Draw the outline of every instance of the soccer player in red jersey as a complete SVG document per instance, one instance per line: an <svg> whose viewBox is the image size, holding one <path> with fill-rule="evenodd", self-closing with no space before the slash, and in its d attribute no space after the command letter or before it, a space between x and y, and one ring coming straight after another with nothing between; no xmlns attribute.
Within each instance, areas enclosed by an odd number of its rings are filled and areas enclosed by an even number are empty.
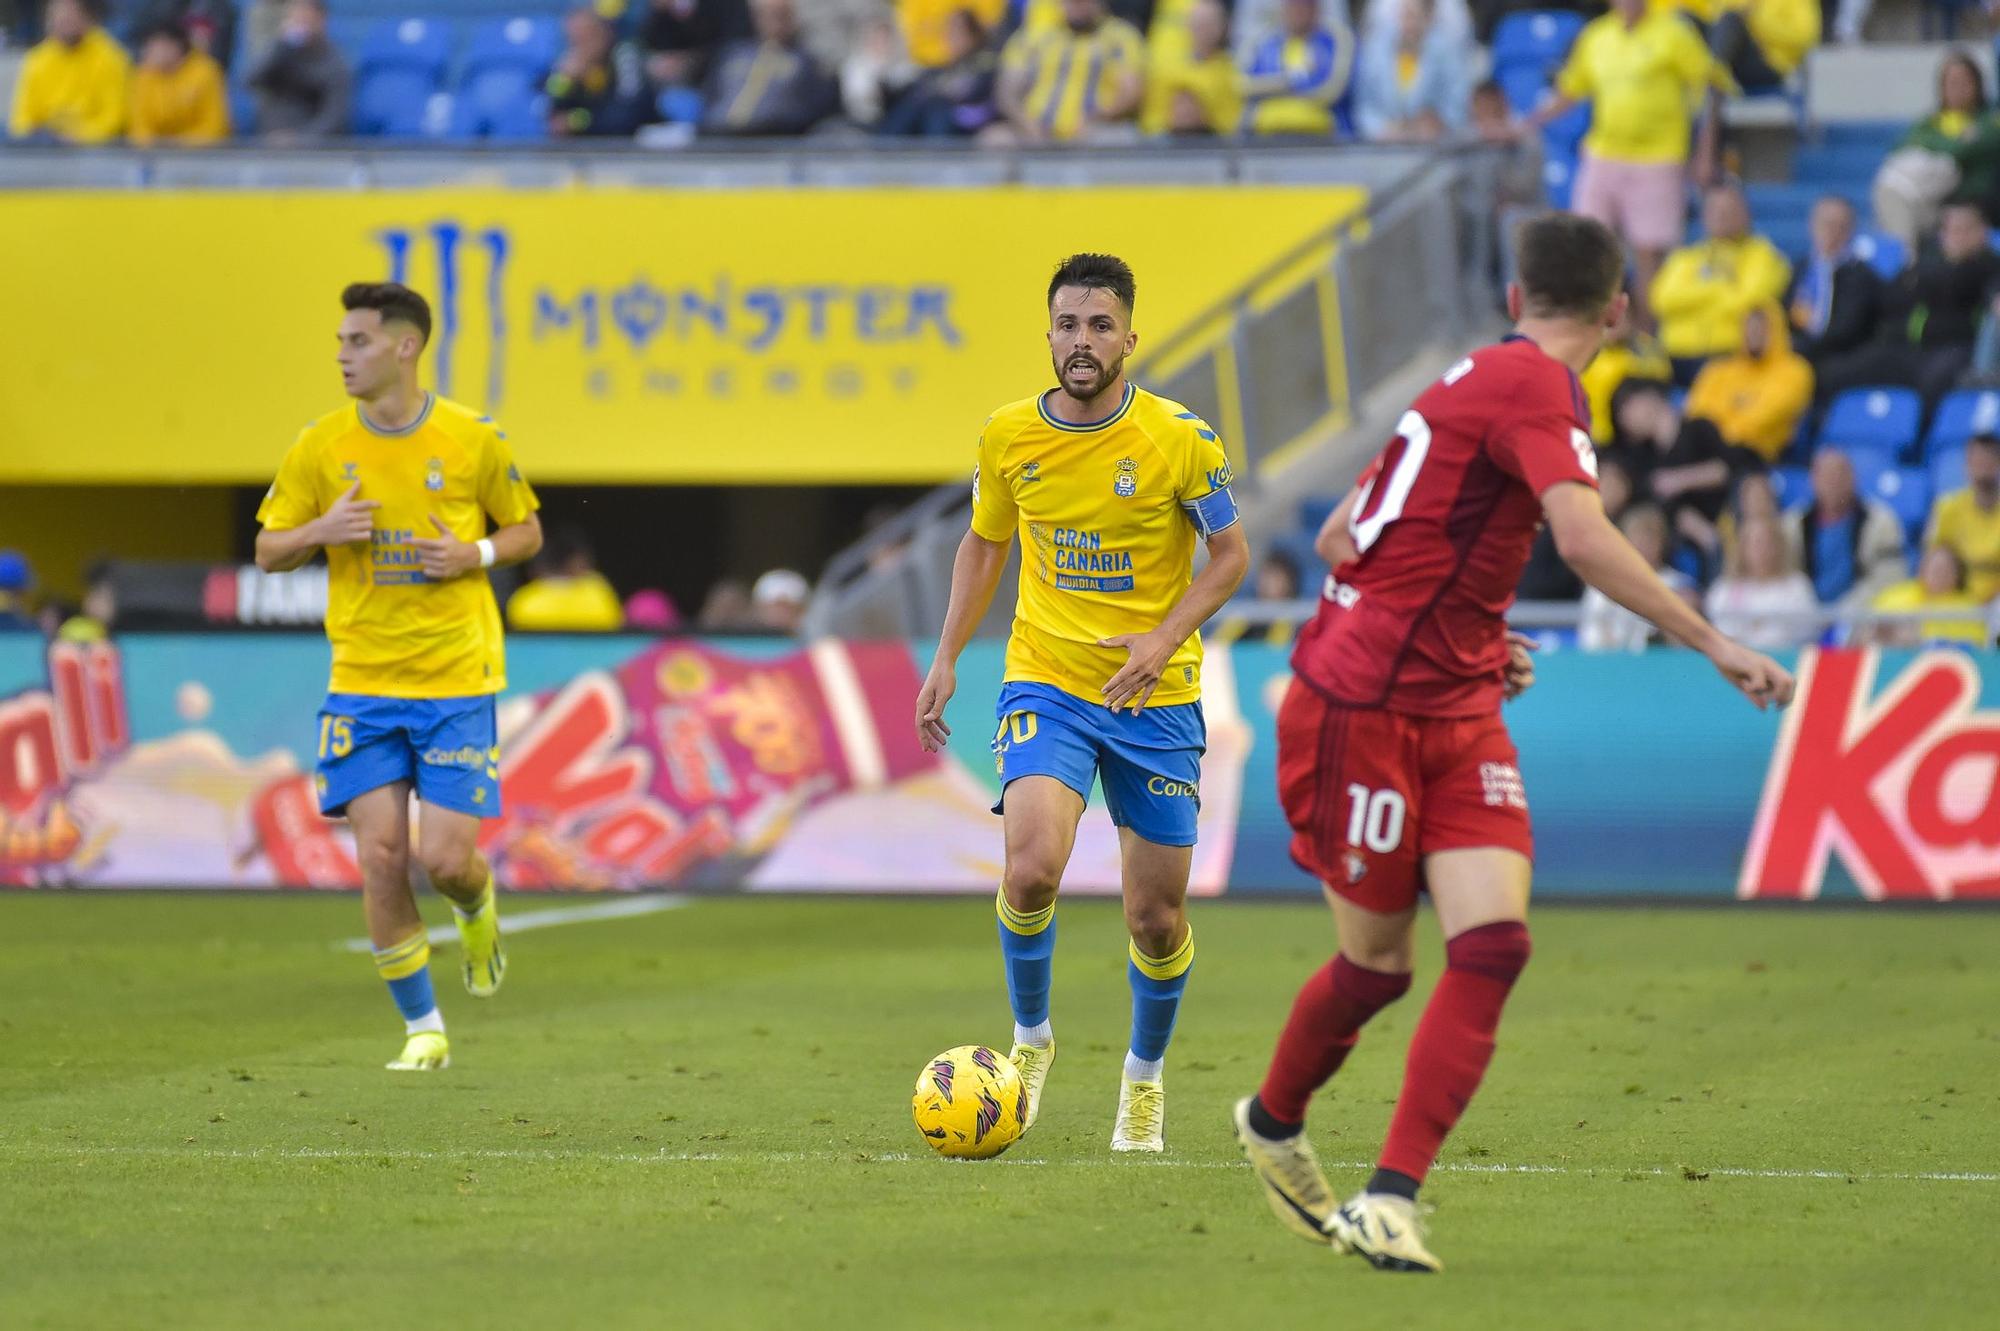
<svg viewBox="0 0 2000 1331"><path fill-rule="evenodd" d="M1395 1271L1440 1271L1416 1220L1416 1191L1483 1078L1506 997L1529 958L1530 821L1514 747L1499 714L1503 698L1522 686L1503 619L1541 523L1549 523L1561 555L1585 581L1708 657L1722 675L1759 707L1789 702L1794 680L1775 662L1724 637L1664 584L1606 517L1597 492L1587 406L1577 378L1622 312L1625 257L1612 233L1591 219L1552 213L1525 223L1517 234L1519 281L1507 292L1515 333L1458 361L1411 405L1390 442L1320 531L1319 550L1334 569L1315 619L1302 631L1292 658L1295 676L1278 715L1278 778L1296 861L1324 882L1339 936L1338 954L1300 990L1261 1089L1235 1107L1236 1132L1278 1218L1296 1232ZM1403 1085L1376 1171L1361 1194L1338 1207L1302 1129L1309 1099L1345 1060L1365 1022L1409 989L1417 898L1427 892L1446 940L1447 964L1410 1043Z"/></svg>

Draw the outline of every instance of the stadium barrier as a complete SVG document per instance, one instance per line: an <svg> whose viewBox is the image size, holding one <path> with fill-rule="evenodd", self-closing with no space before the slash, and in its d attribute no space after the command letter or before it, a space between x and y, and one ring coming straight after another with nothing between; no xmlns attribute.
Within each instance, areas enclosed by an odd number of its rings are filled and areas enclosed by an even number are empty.
<svg viewBox="0 0 2000 1331"><path fill-rule="evenodd" d="M986 743L1003 657L999 643L975 642L961 663L950 751L931 756L915 743L910 714L926 644L600 637L520 637L509 646L512 689L500 702L505 815L486 824L483 842L508 886L528 890L991 891L1001 867L996 778ZM1811 649L1799 656L1800 699L1782 714L1759 713L1734 696L1697 655L1670 650L1620 656L1553 652L1539 663L1540 683L1508 711L1538 832L1538 891L1564 897L1938 900L2000 897L2000 655ZM14 887L352 887L359 877L345 828L317 817L311 771L327 649L310 635L138 634L113 643L52 645L19 633L0 637L0 880ZM1281 649L1244 643L1211 651L1204 681L1209 736L1194 875L1197 894L1314 891L1288 858L1288 832L1275 801L1273 716L1290 676ZM1096 803L1080 832L1069 885L1102 892L1116 885L1116 834ZM427 762L485 761L482 754L436 753ZM1495 798L1506 798L1513 774L1494 772Z"/></svg>

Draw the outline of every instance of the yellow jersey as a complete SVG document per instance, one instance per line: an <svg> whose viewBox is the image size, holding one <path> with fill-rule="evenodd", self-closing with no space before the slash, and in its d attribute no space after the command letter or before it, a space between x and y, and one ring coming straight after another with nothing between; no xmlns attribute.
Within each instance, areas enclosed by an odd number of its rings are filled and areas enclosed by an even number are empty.
<svg viewBox="0 0 2000 1331"><path fill-rule="evenodd" d="M291 530L317 518L358 481L360 499L378 501L371 541L327 548L329 583L326 628L333 652L329 691L395 698L451 698L494 694L506 687L501 619L486 573L481 569L441 583L425 578L413 540L435 536L434 514L462 541L486 537L489 519L500 527L524 522L540 503L516 467L504 434L473 409L432 395L416 421L400 431L381 431L367 420L358 403L350 403L307 426L290 448L257 516L267 530Z"/></svg>
<svg viewBox="0 0 2000 1331"><path fill-rule="evenodd" d="M1111 415L1087 424L1070 424L1049 415L1044 394L1005 406L991 416L979 440L971 526L980 537L998 543L1021 537L1022 559L1018 598L1007 654L1005 681L1043 683L1089 701L1102 703L1102 687L1129 659L1125 648L1099 646L1101 638L1155 630L1190 586L1195 542L1236 522L1229 461L1215 431L1183 406L1127 384L1121 405ZM1201 641L1197 632L1173 654L1150 703L1157 705L1194 702L1200 698Z"/></svg>
<svg viewBox="0 0 2000 1331"><path fill-rule="evenodd" d="M1689 156L1694 116L1709 88L1734 93L1735 84L1725 67L1716 61L1691 23L1673 12L1654 12L1629 29L1616 13L1602 16L1585 25L1555 80L1556 90L1567 98L1592 101L1592 121L1582 146L1596 158L1646 164L1683 164Z"/></svg>
<svg viewBox="0 0 2000 1331"><path fill-rule="evenodd" d="M1966 569L1968 593L1980 604L2000 595L2000 506L1985 508L1980 505L1973 490L1968 487L1944 495L1936 500L1925 545L1926 549L1941 544L1952 549Z"/></svg>
<svg viewBox="0 0 2000 1331"><path fill-rule="evenodd" d="M65 143L90 144L114 141L126 127L131 63L124 49L102 28L92 28L81 40L71 46L51 38L32 46L22 61L8 123L8 135L18 138L44 132Z"/></svg>
<svg viewBox="0 0 2000 1331"><path fill-rule="evenodd" d="M1113 100L1126 75L1145 74L1145 40L1131 24L1111 17L1090 33L1075 33L1065 26L1041 31L1026 26L1009 39L1002 52L1003 73L1027 81L1024 111L1051 139L1064 140L1076 137Z"/></svg>

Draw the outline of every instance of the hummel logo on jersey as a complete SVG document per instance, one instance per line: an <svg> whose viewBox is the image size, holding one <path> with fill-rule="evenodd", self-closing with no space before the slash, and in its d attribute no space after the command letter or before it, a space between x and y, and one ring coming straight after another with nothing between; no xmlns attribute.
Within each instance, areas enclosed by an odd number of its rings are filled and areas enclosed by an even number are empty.
<svg viewBox="0 0 2000 1331"><path fill-rule="evenodd" d="M1116 464L1116 474L1114 482L1114 493L1121 498L1132 498L1137 492L1138 461L1127 456L1118 460Z"/></svg>
<svg viewBox="0 0 2000 1331"><path fill-rule="evenodd" d="M1022 480L1024 484L1039 482L1039 461L1028 461L1022 465Z"/></svg>
<svg viewBox="0 0 2000 1331"><path fill-rule="evenodd" d="M358 480L357 474L358 464L353 462L345 462L341 463L342 471L342 480L350 482Z"/></svg>

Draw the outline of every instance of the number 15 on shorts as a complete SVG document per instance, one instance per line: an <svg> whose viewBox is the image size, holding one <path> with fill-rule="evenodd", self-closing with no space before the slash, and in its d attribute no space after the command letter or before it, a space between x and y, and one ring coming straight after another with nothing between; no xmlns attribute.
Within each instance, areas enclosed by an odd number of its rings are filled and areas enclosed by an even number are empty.
<svg viewBox="0 0 2000 1331"><path fill-rule="evenodd" d="M1358 783L1348 785L1349 808L1347 839L1349 845L1381 854L1391 853L1400 846L1406 821L1406 801L1400 793L1391 789L1372 790Z"/></svg>

